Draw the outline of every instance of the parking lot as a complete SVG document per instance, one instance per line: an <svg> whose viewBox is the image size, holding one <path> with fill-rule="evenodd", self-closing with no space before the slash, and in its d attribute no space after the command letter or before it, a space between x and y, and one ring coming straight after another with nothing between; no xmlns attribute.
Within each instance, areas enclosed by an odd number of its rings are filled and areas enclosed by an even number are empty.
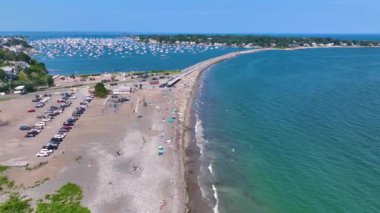
<svg viewBox="0 0 380 213"><path fill-rule="evenodd" d="M36 105L40 102L32 102L32 100L36 98L35 94L20 96L15 99L10 100L0 103L0 120L2 121L2 125L0 128L0 133L1 137L0 142L2 149L0 149L0 162L9 165L22 165L27 163L32 163L40 161L35 155L40 152L42 147L47 145L63 126L63 123L73 116L72 115L76 108L80 106L80 103L84 101L86 96L89 95L87 90L83 88L79 91L71 91L69 90L60 92L50 93L51 97L44 93L39 94L42 100L47 97L49 97L44 106L40 108L36 108ZM49 117L50 113L55 113L58 115L51 117L51 121L45 121L46 125L40 124L43 128L39 134L29 137L25 137L30 130L20 130L20 126L35 128L35 125L43 120L42 116ZM73 98L67 97L67 101L58 103L57 101L62 98L62 94L67 94L65 93L72 94ZM71 105L64 108L62 112L58 114L60 108L65 102L71 102ZM59 110L48 112L51 107L55 107ZM80 125L79 122L75 122L73 128L77 125ZM35 112L27 112L31 111L35 108Z"/></svg>

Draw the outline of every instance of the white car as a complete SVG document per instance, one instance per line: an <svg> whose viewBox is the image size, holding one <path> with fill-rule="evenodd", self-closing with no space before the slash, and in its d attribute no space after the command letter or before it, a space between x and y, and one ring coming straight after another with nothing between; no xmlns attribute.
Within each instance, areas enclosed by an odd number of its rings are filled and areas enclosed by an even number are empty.
<svg viewBox="0 0 380 213"><path fill-rule="evenodd" d="M64 133L62 134L58 134L54 135L54 138L62 139L65 138L66 134Z"/></svg>
<svg viewBox="0 0 380 213"><path fill-rule="evenodd" d="M34 129L37 130L42 131L40 130L44 129L44 126L35 126Z"/></svg>
<svg viewBox="0 0 380 213"><path fill-rule="evenodd" d="M52 120L49 118L45 118L41 120L44 122L47 122Z"/></svg>
<svg viewBox="0 0 380 213"><path fill-rule="evenodd" d="M62 109L61 109L54 110L54 113L59 113L59 114L63 112L63 110Z"/></svg>
<svg viewBox="0 0 380 213"><path fill-rule="evenodd" d="M53 153L53 150L45 149L41 149L40 152L42 152Z"/></svg>
<svg viewBox="0 0 380 213"><path fill-rule="evenodd" d="M38 127L39 126L46 126L46 122L45 122L42 121L37 123L34 125Z"/></svg>
<svg viewBox="0 0 380 213"><path fill-rule="evenodd" d="M31 131L29 132L34 131L40 133L42 131L40 129L34 128L28 131Z"/></svg>
<svg viewBox="0 0 380 213"><path fill-rule="evenodd" d="M38 157L47 157L51 154L48 152L44 152L41 150L40 152L35 155Z"/></svg>

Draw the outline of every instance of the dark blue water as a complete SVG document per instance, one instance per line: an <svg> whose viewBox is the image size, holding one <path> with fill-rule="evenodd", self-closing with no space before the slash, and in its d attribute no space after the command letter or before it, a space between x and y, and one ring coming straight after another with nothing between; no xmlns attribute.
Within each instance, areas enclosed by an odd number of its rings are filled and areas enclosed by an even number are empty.
<svg viewBox="0 0 380 213"><path fill-rule="evenodd" d="M211 47L188 45L171 45L147 44L136 42L126 37L128 33L106 33L62 32L2 32L0 35L24 35L28 37L32 45L37 52L32 56L46 64L48 69L51 74L83 74L108 72L131 71L170 70L178 70L183 69L201 61L241 49L242 48L220 47Z"/></svg>
<svg viewBox="0 0 380 213"><path fill-rule="evenodd" d="M124 37L132 33L120 32L0 32L0 35L23 35L28 37L32 44L38 52L33 56L46 64L51 74L82 74L127 71L172 70L182 69L204 60L231 52L239 50L238 48L219 47L219 48L184 46L177 48L177 45L149 45L137 44L129 41ZM274 36L328 37L333 38L353 40L380 40L380 35L372 34L314 34L268 34ZM73 41L67 39L78 39ZM127 48L132 46L132 49Z"/></svg>
<svg viewBox="0 0 380 213"><path fill-rule="evenodd" d="M203 75L203 84L197 101L198 109L197 134L203 136L198 142L203 148L203 164L207 167L210 162L214 173L212 182L216 187L219 212L380 212L380 128L380 49L318 49L314 50L264 52L238 57L215 66Z"/></svg>

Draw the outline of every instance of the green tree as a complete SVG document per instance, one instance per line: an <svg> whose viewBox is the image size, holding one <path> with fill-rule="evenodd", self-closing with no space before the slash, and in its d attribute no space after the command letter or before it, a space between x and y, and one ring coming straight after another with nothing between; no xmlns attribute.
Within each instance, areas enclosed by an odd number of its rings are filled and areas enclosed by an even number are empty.
<svg viewBox="0 0 380 213"><path fill-rule="evenodd" d="M97 83L95 87L95 96L103 98L107 96L108 95L108 91L105 87L103 83Z"/></svg>
<svg viewBox="0 0 380 213"><path fill-rule="evenodd" d="M0 81L5 81L6 78L6 74L4 70L0 69Z"/></svg>
<svg viewBox="0 0 380 213"><path fill-rule="evenodd" d="M29 84L26 84L24 89L25 89L26 92L34 92L35 90L35 88L33 84L27 83Z"/></svg>
<svg viewBox="0 0 380 213"><path fill-rule="evenodd" d="M54 85L54 80L52 76L50 75L48 75L47 78L47 82L49 87Z"/></svg>
<svg viewBox="0 0 380 213"><path fill-rule="evenodd" d="M21 82L27 82L29 80L27 75L24 71L20 71L17 75L17 80Z"/></svg>

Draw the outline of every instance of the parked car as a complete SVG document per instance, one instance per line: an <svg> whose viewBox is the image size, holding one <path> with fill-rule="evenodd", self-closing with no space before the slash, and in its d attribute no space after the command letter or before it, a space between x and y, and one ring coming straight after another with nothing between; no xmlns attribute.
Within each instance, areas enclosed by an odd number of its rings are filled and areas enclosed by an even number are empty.
<svg viewBox="0 0 380 213"><path fill-rule="evenodd" d="M46 116L49 116L51 119L55 117L57 115L53 113L50 113Z"/></svg>
<svg viewBox="0 0 380 213"><path fill-rule="evenodd" d="M47 157L51 154L49 152L41 151L35 155L38 157Z"/></svg>
<svg viewBox="0 0 380 213"><path fill-rule="evenodd" d="M62 142L63 139L62 138L58 138L55 137L51 138L51 141L60 142Z"/></svg>
<svg viewBox="0 0 380 213"><path fill-rule="evenodd" d="M83 114L83 111L81 110L75 110L73 114L79 115L79 116Z"/></svg>
<svg viewBox="0 0 380 213"><path fill-rule="evenodd" d="M50 144L50 143L46 145L49 150L53 150L53 151L58 149L59 147L59 146L55 144Z"/></svg>
<svg viewBox="0 0 380 213"><path fill-rule="evenodd" d="M49 144L45 145L47 146L43 146L45 147L49 150L57 150L58 148L58 146L57 145Z"/></svg>
<svg viewBox="0 0 380 213"><path fill-rule="evenodd" d="M52 120L49 118L45 118L41 120L44 122L47 122Z"/></svg>
<svg viewBox="0 0 380 213"><path fill-rule="evenodd" d="M40 121L42 122L38 122L34 125L37 126L46 126L46 122Z"/></svg>
<svg viewBox="0 0 380 213"><path fill-rule="evenodd" d="M63 126L62 128L67 130L71 130L72 128L72 126Z"/></svg>
<svg viewBox="0 0 380 213"><path fill-rule="evenodd" d="M33 108L26 111L29 113L37 111Z"/></svg>
<svg viewBox="0 0 380 213"><path fill-rule="evenodd" d="M49 149L47 149L47 147L45 145L40 151L41 152L53 153L53 150ZM45 147L46 147L45 149L44 147Z"/></svg>
<svg viewBox="0 0 380 213"><path fill-rule="evenodd" d="M78 117L78 119L81 115L81 114L74 112L72 114L73 117Z"/></svg>
<svg viewBox="0 0 380 213"><path fill-rule="evenodd" d="M32 129L27 133L31 133L38 134L42 131L37 129L36 129Z"/></svg>
<svg viewBox="0 0 380 213"><path fill-rule="evenodd" d="M72 118L67 119L67 122L75 123L78 119L74 117L70 117Z"/></svg>
<svg viewBox="0 0 380 213"><path fill-rule="evenodd" d="M37 108L41 108L45 106L45 104L40 102L36 104L35 107Z"/></svg>
<svg viewBox="0 0 380 213"><path fill-rule="evenodd" d="M39 133L36 133L28 132L25 136L26 138L30 137L34 137Z"/></svg>
<svg viewBox="0 0 380 213"><path fill-rule="evenodd" d="M93 98L93 96L87 96L86 95L85 100L90 100L90 102Z"/></svg>
<svg viewBox="0 0 380 213"><path fill-rule="evenodd" d="M40 131L44 129L44 126L34 126L34 130L35 129Z"/></svg>
<svg viewBox="0 0 380 213"><path fill-rule="evenodd" d="M54 110L54 114L58 115L64 111L61 109L58 110Z"/></svg>
<svg viewBox="0 0 380 213"><path fill-rule="evenodd" d="M61 127L63 128L60 128L58 132L61 133L65 133L69 132L69 130L65 128Z"/></svg>
<svg viewBox="0 0 380 213"><path fill-rule="evenodd" d="M47 144L51 146L55 146L57 149L59 147L60 143L61 142L51 141Z"/></svg>
<svg viewBox="0 0 380 213"><path fill-rule="evenodd" d="M40 119L46 118L46 116L44 115L38 115L37 118Z"/></svg>
<svg viewBox="0 0 380 213"><path fill-rule="evenodd" d="M66 133L62 133L54 135L54 138L64 139L66 135Z"/></svg>
<svg viewBox="0 0 380 213"><path fill-rule="evenodd" d="M23 125L18 128L21 130L30 130L31 128L31 127Z"/></svg>

